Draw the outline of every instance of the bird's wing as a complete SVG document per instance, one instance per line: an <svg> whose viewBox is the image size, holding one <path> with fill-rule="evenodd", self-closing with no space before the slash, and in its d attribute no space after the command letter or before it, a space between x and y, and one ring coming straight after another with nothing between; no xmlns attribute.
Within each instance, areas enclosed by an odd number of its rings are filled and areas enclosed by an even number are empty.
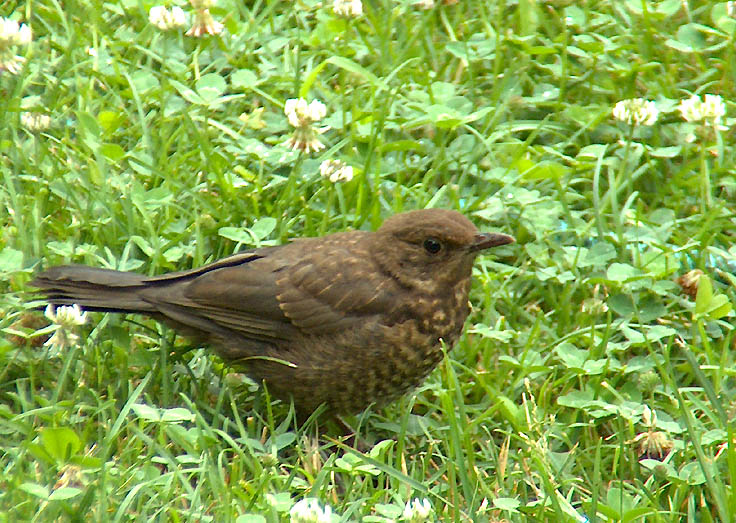
<svg viewBox="0 0 736 523"><path fill-rule="evenodd" d="M396 283L381 272L375 264L364 239L367 233L351 232L334 235L328 241L314 242L300 260L280 273L276 281L280 308L288 319L303 332L310 334L323 334L341 330L365 323L372 315L388 312L393 305Z"/></svg>
<svg viewBox="0 0 736 523"><path fill-rule="evenodd" d="M189 323L203 331L203 322L210 321L247 337L263 341L292 338L298 333L315 335L338 331L365 322L368 316L384 312L391 307L395 283L378 272L362 240L367 233L354 231L316 239L301 239L285 245L255 250L233 256L194 270L151 278L145 281L157 287L149 299L159 302L159 310L165 314L177 314L176 320L182 323L188 314L194 315Z"/></svg>
<svg viewBox="0 0 736 523"><path fill-rule="evenodd" d="M234 255L196 269L147 278L144 282L148 287L144 297L156 306L159 311L178 322L204 331L213 330L207 327L208 321L247 337L264 341L287 339L295 334L296 329L280 309L276 296L278 291L276 283L277 274L284 268L284 257L278 254L285 246L252 250Z"/></svg>

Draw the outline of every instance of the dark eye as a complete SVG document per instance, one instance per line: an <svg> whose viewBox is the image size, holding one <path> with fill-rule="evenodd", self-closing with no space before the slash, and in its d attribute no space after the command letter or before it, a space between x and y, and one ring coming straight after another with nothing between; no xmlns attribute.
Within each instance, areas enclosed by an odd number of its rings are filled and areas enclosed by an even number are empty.
<svg viewBox="0 0 736 523"><path fill-rule="evenodd" d="M439 252L442 248L442 244L438 240L434 238L428 238L423 241L423 246L426 251L431 254L435 254Z"/></svg>

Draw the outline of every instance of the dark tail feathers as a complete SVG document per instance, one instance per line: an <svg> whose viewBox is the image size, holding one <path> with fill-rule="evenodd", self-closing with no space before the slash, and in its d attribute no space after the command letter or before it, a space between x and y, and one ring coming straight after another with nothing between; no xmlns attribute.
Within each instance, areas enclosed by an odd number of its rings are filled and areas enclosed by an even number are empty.
<svg viewBox="0 0 736 523"><path fill-rule="evenodd" d="M40 293L45 295L49 303L57 305L68 305L77 304L85 310L115 312L152 312L156 309L143 299L143 291L147 286L144 281L146 276L133 273L75 265L53 267L37 276L30 284L38 288Z"/></svg>

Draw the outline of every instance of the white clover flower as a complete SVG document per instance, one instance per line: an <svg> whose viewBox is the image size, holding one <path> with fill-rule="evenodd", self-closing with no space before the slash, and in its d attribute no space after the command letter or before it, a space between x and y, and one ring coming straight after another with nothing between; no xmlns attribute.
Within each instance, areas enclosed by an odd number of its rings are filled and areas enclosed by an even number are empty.
<svg viewBox="0 0 736 523"><path fill-rule="evenodd" d="M711 123L715 126L720 126L722 117L726 115L726 108L722 98L720 95L705 94L702 106L703 118Z"/></svg>
<svg viewBox="0 0 736 523"><path fill-rule="evenodd" d="M657 418L656 412L647 405L645 405L642 415L642 423L647 428L646 432L641 433L626 443L639 443L638 451L641 457L646 457L652 459L662 460L674 447L674 443L665 432L656 430Z"/></svg>
<svg viewBox="0 0 736 523"><path fill-rule="evenodd" d="M581 305L581 311L593 315L598 315L606 313L609 310L607 305L604 301L599 298L594 297L584 299Z"/></svg>
<svg viewBox="0 0 736 523"><path fill-rule="evenodd" d="M75 304L68 306L56 306L49 304L46 308L44 313L47 318L58 325L63 328L71 328L85 324L87 320L87 313L81 311L79 305Z"/></svg>
<svg viewBox="0 0 736 523"><path fill-rule="evenodd" d="M702 106L702 102L699 96L694 95L686 100L682 100L678 106L679 111L684 119L689 122L701 121L703 117Z"/></svg>
<svg viewBox="0 0 736 523"><path fill-rule="evenodd" d="M5 70L12 74L17 74L25 60L23 57L16 55L16 47L30 44L32 40L32 33L30 28L25 24L19 24L14 20L6 18L0 17L0 72Z"/></svg>
<svg viewBox="0 0 736 523"><path fill-rule="evenodd" d="M294 504L290 511L290 519L291 523L329 523L332 518L332 510L328 505L323 509L317 499L311 498L305 498Z"/></svg>
<svg viewBox="0 0 736 523"><path fill-rule="evenodd" d="M320 172L322 177L329 179L329 181L333 183L342 182L350 182L353 178L353 167L347 165L346 163L339 160L325 160L320 165Z"/></svg>
<svg viewBox="0 0 736 523"><path fill-rule="evenodd" d="M149 11L149 21L159 29L165 31L182 28L187 24L185 13L180 7L176 6L169 10L163 6L154 6Z"/></svg>
<svg viewBox="0 0 736 523"><path fill-rule="evenodd" d="M644 409L642 415L642 421L645 426L652 428L656 426L657 421L657 417L656 412L647 405L644 405Z"/></svg>
<svg viewBox="0 0 736 523"><path fill-rule="evenodd" d="M25 24L21 24L18 32L17 41L18 45L27 45L31 43L32 39L32 33L30 27Z"/></svg>
<svg viewBox="0 0 736 523"><path fill-rule="evenodd" d="M168 18L170 17L170 13L166 7L162 5L158 5L150 8L148 16L149 22L157 27L162 30L168 29Z"/></svg>
<svg viewBox="0 0 736 523"><path fill-rule="evenodd" d="M290 124L295 128L294 133L285 144L289 148L309 153L321 150L325 147L319 140L318 135L323 133L329 128L316 128L312 124L322 119L326 114L326 107L321 101L313 100L310 104L303 98L297 99L290 99L285 102L284 112L287 117Z"/></svg>
<svg viewBox="0 0 736 523"><path fill-rule="evenodd" d="M435 4L434 0L415 0L413 3L414 6L421 9L426 10L433 8Z"/></svg>
<svg viewBox="0 0 736 523"><path fill-rule="evenodd" d="M49 128L51 123L51 118L47 115L34 112L23 112L20 117L21 124L27 129L32 132L40 132Z"/></svg>
<svg viewBox="0 0 736 523"><path fill-rule="evenodd" d="M10 19L4 18L0 18L0 45L4 46L15 45L14 41L19 30L19 26L17 22Z"/></svg>
<svg viewBox="0 0 736 523"><path fill-rule="evenodd" d="M717 95L706 94L703 101L698 95L693 95L689 99L681 101L678 107L683 118L689 122L694 122L703 121L705 125L711 126L718 130L725 130L728 128L722 125L722 118L726 113L726 107L721 96Z"/></svg>
<svg viewBox="0 0 736 523"><path fill-rule="evenodd" d="M333 9L334 13L340 16L351 17L357 17L363 15L363 8L361 0L334 0Z"/></svg>
<svg viewBox="0 0 736 523"><path fill-rule="evenodd" d="M32 34L30 28L25 24L19 24L14 20L6 18L0 18L0 48L3 48L13 46L26 45L32 41Z"/></svg>
<svg viewBox="0 0 736 523"><path fill-rule="evenodd" d="M628 123L630 125L638 126L642 125L649 126L654 124L657 120L659 113L655 103L641 98L629 99L619 101L614 107L612 113L615 119Z"/></svg>
<svg viewBox="0 0 736 523"><path fill-rule="evenodd" d="M195 19L191 28L187 31L186 35L189 36L199 37L205 34L215 35L220 33L224 29L224 25L214 20L208 9L195 11Z"/></svg>
<svg viewBox="0 0 736 523"><path fill-rule="evenodd" d="M309 125L322 119L326 114L326 106L318 100L313 100L310 104L303 98L297 99L288 99L285 103L284 112L288 118L290 124L294 127L300 127Z"/></svg>
<svg viewBox="0 0 736 523"><path fill-rule="evenodd" d="M66 306L56 306L49 304L45 310L45 316L57 325L54 333L44 345L62 349L77 343L79 337L71 331L77 326L82 325L87 321L87 312L83 313L78 305Z"/></svg>
<svg viewBox="0 0 736 523"><path fill-rule="evenodd" d="M219 34L224 29L224 25L214 20L208 9L216 4L216 0L189 0L190 4L195 9L193 24L186 34L188 36L200 37L205 34L214 35Z"/></svg>
<svg viewBox="0 0 736 523"><path fill-rule="evenodd" d="M426 498L420 499L416 498L406 503L402 516L404 520L414 523L422 523L429 520L434 514L432 507L428 499Z"/></svg>
<svg viewBox="0 0 736 523"><path fill-rule="evenodd" d="M190 5L195 9L199 10L200 9L208 9L212 7L216 4L216 0L189 0Z"/></svg>
<svg viewBox="0 0 736 523"><path fill-rule="evenodd" d="M31 43L32 39L32 33L30 28L25 24L20 24L14 38L14 45L26 45Z"/></svg>

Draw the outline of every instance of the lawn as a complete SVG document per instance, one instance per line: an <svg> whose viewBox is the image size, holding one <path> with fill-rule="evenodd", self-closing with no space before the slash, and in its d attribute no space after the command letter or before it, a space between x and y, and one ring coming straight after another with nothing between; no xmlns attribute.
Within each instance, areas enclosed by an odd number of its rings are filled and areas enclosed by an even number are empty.
<svg viewBox="0 0 736 523"><path fill-rule="evenodd" d="M150 0L7 0L0 5L0 274L0 521L368 521L736 522L736 340L733 305L736 299L736 3L686 0L548 1L365 0L360 14L311 0L170 0L163 12ZM154 274L197 267L240 250L351 229L375 230L391 214L427 206L460 210L482 230L512 234L518 242L487 252L476 261L465 334L420 388L392 403L343 420L358 432L361 444L345 441L337 424L316 418L298 424L292 409L204 348L143 316L88 313L84 325L61 327L44 316L43 304L28 283L36 272L56 264L74 263Z"/></svg>

